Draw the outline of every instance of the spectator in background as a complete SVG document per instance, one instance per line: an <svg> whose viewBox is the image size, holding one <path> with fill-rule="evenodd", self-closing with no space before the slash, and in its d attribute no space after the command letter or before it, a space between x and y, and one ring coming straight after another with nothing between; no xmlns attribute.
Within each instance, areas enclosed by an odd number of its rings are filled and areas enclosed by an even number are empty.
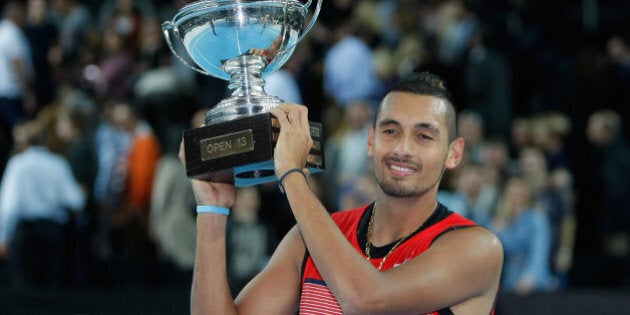
<svg viewBox="0 0 630 315"><path fill-rule="evenodd" d="M477 165L471 164L461 165L460 171L453 174L449 179L449 185L445 184L438 192L438 200L442 203L449 209L476 222L480 225L485 226L489 220L489 213L484 214L474 209L474 205L477 198L483 185L483 178L482 169Z"/></svg>
<svg viewBox="0 0 630 315"><path fill-rule="evenodd" d="M100 119L97 124L95 132L95 141L98 167L93 192L96 205L96 222L94 242L93 246L96 254L97 263L109 263L113 257L113 251L111 241L111 232L114 226L114 214L122 203L124 185L125 181L125 169L121 159L127 156L131 146L131 136L127 131L116 128L112 119L112 101L105 101L99 113Z"/></svg>
<svg viewBox="0 0 630 315"><path fill-rule="evenodd" d="M544 153L547 160L547 167L550 172L561 169L571 173L573 169L573 158L569 152L565 142L569 136L572 128L570 119L564 113L548 111L537 115L532 119L531 132L533 144L540 148Z"/></svg>
<svg viewBox="0 0 630 315"><path fill-rule="evenodd" d="M485 27L477 27L471 36L468 56L463 67L465 92L470 107L484 118L484 131L487 136L498 137L508 134L512 120L510 67L508 59L505 54L488 44L488 31Z"/></svg>
<svg viewBox="0 0 630 315"><path fill-rule="evenodd" d="M65 151L72 168L74 175L81 184L88 195L92 196L95 181L98 169L96 147L94 141L94 131L98 116L98 111L94 99L86 93L80 90L71 90L61 97L59 111L56 123L56 134L67 148Z"/></svg>
<svg viewBox="0 0 630 315"><path fill-rule="evenodd" d="M520 151L524 148L533 145L532 134L532 122L530 118L522 117L518 117L512 121L510 131L510 147L509 149L510 157L516 159Z"/></svg>
<svg viewBox="0 0 630 315"><path fill-rule="evenodd" d="M56 88L56 74L53 69L49 56L50 53L58 42L59 38L58 29L49 18L49 6L47 1L43 0L29 0L27 6L27 25L25 30L32 52L32 58L34 70L33 92L37 101L38 108L46 105L54 100Z"/></svg>
<svg viewBox="0 0 630 315"><path fill-rule="evenodd" d="M462 110L458 115L457 126L459 134L466 140L466 153L464 158L470 163L481 164L482 162L481 151L484 139L485 139L485 127L484 118L477 112L470 110Z"/></svg>
<svg viewBox="0 0 630 315"><path fill-rule="evenodd" d="M516 173L516 166L509 158L507 144L501 139L491 138L480 143L478 150L479 164L468 162L457 169L441 189L439 196L448 207L484 226L487 226L495 214L497 204L507 179ZM469 134L475 135L474 131Z"/></svg>
<svg viewBox="0 0 630 315"><path fill-rule="evenodd" d="M303 104L301 92L295 77L292 72L284 68L281 68L265 77L264 79L266 83L264 88L267 94L278 97L287 103Z"/></svg>
<svg viewBox="0 0 630 315"><path fill-rule="evenodd" d="M606 53L610 62L610 69L611 81L606 83L611 86L611 92L613 96L610 99L612 109L616 111L618 115L627 119L630 115L630 91L628 87L630 84L630 49L628 36L613 34L606 42ZM621 132L627 137L630 136L630 128L627 124Z"/></svg>
<svg viewBox="0 0 630 315"><path fill-rule="evenodd" d="M237 295L246 284L265 267L275 248L277 243L272 226L265 221L261 220L259 213L261 206L261 200L259 188L255 186L239 188L235 204L232 208L232 214L229 219L227 226L226 246L227 252L227 272L231 290L234 295Z"/></svg>
<svg viewBox="0 0 630 315"><path fill-rule="evenodd" d="M563 289L567 287L568 274L573 262L573 251L575 240L576 222L573 195L573 175L564 169L559 169L552 172L548 171L547 162L542 151L536 146L522 149L519 160L519 164L523 179L527 182L532 193L535 207L545 213L551 227L550 250L550 257L549 264L555 278L557 289Z"/></svg>
<svg viewBox="0 0 630 315"><path fill-rule="evenodd" d="M64 65L70 66L74 65L81 49L85 42L86 33L93 27L92 17L88 7L76 0L52 0L52 4L53 12L57 26L59 30L59 58Z"/></svg>
<svg viewBox="0 0 630 315"><path fill-rule="evenodd" d="M622 134L622 120L617 113L609 109L604 109L592 113L588 120L586 134L590 143L598 150L593 163L591 163L593 176L595 181L592 192L595 198L599 219L599 232L602 240L605 252L609 255L627 260L630 246L630 212L628 208L630 201L630 149ZM628 277L630 270L625 270L626 282Z"/></svg>
<svg viewBox="0 0 630 315"><path fill-rule="evenodd" d="M372 105L365 101L356 101L350 103L344 108L343 115L343 125L340 126L336 134L328 138L325 143L326 165L327 172L324 175L327 179L328 184L326 188L326 192L331 199L332 204L334 204L333 209L339 209L339 200L344 191L353 190L352 186L355 179L365 174L369 171L368 161L365 153L367 149L367 138L371 121L373 117Z"/></svg>
<svg viewBox="0 0 630 315"><path fill-rule="evenodd" d="M82 210L85 203L85 194L80 185L73 176L70 165L64 157L52 152L41 144L45 142L42 121L34 120L16 126L16 130L23 128L22 132L26 132L27 147L21 152L12 157L7 165L0 189L0 256L9 257L13 280L13 284L17 287L42 286L62 286L64 271L64 228L71 215Z"/></svg>
<svg viewBox="0 0 630 315"><path fill-rule="evenodd" d="M153 182L151 204L151 214L149 218L149 233L152 241L156 244L159 258L167 269L163 277L166 283L183 284L188 283L192 274L195 252L196 227L194 213L195 202L185 168L175 153L167 152L160 159L156 167L155 178Z"/></svg>
<svg viewBox="0 0 630 315"><path fill-rule="evenodd" d="M377 183L368 169L365 173L359 174L340 188L339 194L335 206L332 211L337 211L341 209L348 209L351 207L355 207L355 208L370 202L375 194L377 193Z"/></svg>
<svg viewBox="0 0 630 315"><path fill-rule="evenodd" d="M535 292L549 291L552 287L552 279L549 267L549 251L551 239L549 222L546 215L540 209L534 208L531 191L528 185L522 178L514 177L507 182L502 194L495 216L490 225L490 229L496 233L504 246L505 258L503 270L501 289L505 292L521 294L529 294Z"/></svg>
<svg viewBox="0 0 630 315"><path fill-rule="evenodd" d="M198 109L199 105L195 98L195 91L197 87L181 74L171 62L172 55L167 47L157 18L148 17L143 20L140 53L134 60L134 72L130 79L133 85L133 99L144 119L151 125L163 148L167 151L171 148L178 150L181 139L181 131L190 127L190 119Z"/></svg>
<svg viewBox="0 0 630 315"><path fill-rule="evenodd" d="M131 134L132 140L128 154L124 159L125 169L126 169L125 202L124 209L121 213L123 221L130 220L138 220L145 226L148 221L151 190L156 165L161 155L161 147L151 127L141 117L129 103L122 101L114 104L112 108L112 120L115 126Z"/></svg>
<svg viewBox="0 0 630 315"><path fill-rule="evenodd" d="M102 33L103 39L102 45L103 55L99 62L100 77L97 79L96 92L98 99L110 98L119 99L123 99L131 97L134 60L135 56L126 39L110 27Z"/></svg>
<svg viewBox="0 0 630 315"><path fill-rule="evenodd" d="M443 2L440 7L437 33L438 39L437 56L442 63L448 66L459 66L463 64L472 37L478 25L478 19L467 1L457 0Z"/></svg>
<svg viewBox="0 0 630 315"><path fill-rule="evenodd" d="M479 196L475 199L474 209L479 217L488 219L493 217L500 196L507 180L518 172L518 166L516 162L510 159L507 145L505 141L500 138L491 137L483 142L480 149L481 164L483 177L482 185L480 188Z"/></svg>
<svg viewBox="0 0 630 315"><path fill-rule="evenodd" d="M61 99L59 111L56 122L56 133L66 148L65 155L70 163L73 174L82 188L86 196L86 203L80 214L76 216L69 227L68 232L71 237L69 241L69 252L71 269L69 280L72 285L81 286L87 285L90 279L92 250L91 250L93 231L97 214L95 207L93 191L98 170L98 166L94 135L94 128L97 117L97 109L94 100L87 94L79 90L73 90Z"/></svg>
<svg viewBox="0 0 630 315"><path fill-rule="evenodd" d="M171 59L172 55L167 46L162 32L160 20L155 16L151 16L144 19L140 30L140 34L138 52L135 61L135 71L138 75L142 75L145 71L165 66L171 64Z"/></svg>
<svg viewBox="0 0 630 315"><path fill-rule="evenodd" d="M324 59L323 80L324 91L326 95L330 97L337 106L344 107L348 105L352 101L363 100L374 102L380 97L383 91L382 84L375 70L372 52L369 45L361 38L354 34L360 26L352 19L341 19L341 24L331 30L334 44L331 46Z"/></svg>
<svg viewBox="0 0 630 315"><path fill-rule="evenodd" d="M100 10L100 17L101 30L111 29L127 42L131 50L135 52L138 51L144 16L137 5L135 0L109 0L104 2L104 3Z"/></svg>
<svg viewBox="0 0 630 315"><path fill-rule="evenodd" d="M575 215L573 162L574 158L566 144L571 132L572 124L567 115L556 111L547 111L534 116L532 121L531 132L533 144L541 150L524 149L521 153L527 161L527 155L530 161L524 173L534 186L535 195L537 200L540 204L540 208L547 212L552 229L551 264L555 276L558 281L558 288L564 289L567 285L569 268L573 265L573 261L577 220ZM539 153L544 161L536 157Z"/></svg>
<svg viewBox="0 0 630 315"><path fill-rule="evenodd" d="M33 68L30 45L23 29L26 24L26 10L23 1L7 1L2 8L2 20L0 20L0 145L0 170L3 169L10 152L13 142L11 135L13 128L18 121L28 116L33 115L36 108L36 101L33 92Z"/></svg>
<svg viewBox="0 0 630 315"><path fill-rule="evenodd" d="M156 172L153 184L151 198L151 214L149 218L149 233L152 240L157 245L158 257L168 269L165 278L170 279L175 283L182 284L188 284L192 273L195 256L196 235L195 208L195 200L185 169L178 156L179 145L175 146L167 146L156 167ZM190 125L193 128L201 126L205 123L205 110L201 110L193 115Z"/></svg>
<svg viewBox="0 0 630 315"><path fill-rule="evenodd" d="M157 164L162 153L160 144L151 127L136 111L129 102L119 101L112 106L112 121L115 126L131 135L131 143L128 154L122 160L125 177L125 183L121 203L115 215L114 220L116 227L114 247L120 250L118 258L122 259L123 266L129 273L124 271L119 274L125 282L136 280L141 282L157 280L150 277L156 276L150 273L149 266L155 264L154 253L154 246L148 235L148 229L153 181Z"/></svg>

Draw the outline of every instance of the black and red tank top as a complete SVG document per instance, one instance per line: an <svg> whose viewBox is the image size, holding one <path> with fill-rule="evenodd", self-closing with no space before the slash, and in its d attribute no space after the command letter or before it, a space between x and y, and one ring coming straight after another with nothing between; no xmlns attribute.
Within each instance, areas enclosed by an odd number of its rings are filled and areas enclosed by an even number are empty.
<svg viewBox="0 0 630 315"><path fill-rule="evenodd" d="M450 211L439 203L436 209L423 226L394 250L387 258L381 270L386 270L401 265L426 251L439 236L447 232L464 227L476 226L476 223ZM303 315L316 314L344 314L338 302L323 280L308 252L303 265L302 280L302 288L299 313ZM367 228L373 207L373 203L356 209L333 213L332 217L342 232L357 251L366 256L364 251L367 238ZM371 262L377 268L383 258L396 242L380 247L372 247L371 254ZM449 308L428 313L434 315L452 314Z"/></svg>

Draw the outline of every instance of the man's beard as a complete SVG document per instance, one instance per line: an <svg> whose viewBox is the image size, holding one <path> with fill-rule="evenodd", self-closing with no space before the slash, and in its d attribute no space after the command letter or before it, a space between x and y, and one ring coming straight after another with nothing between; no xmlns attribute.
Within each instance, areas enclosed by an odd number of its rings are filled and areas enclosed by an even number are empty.
<svg viewBox="0 0 630 315"><path fill-rule="evenodd" d="M444 167L440 172L440 176L438 176L435 182L425 187L420 187L418 183L413 183L413 185L407 185L394 179L386 179L381 175L375 174L376 181L383 192L387 195L392 197L403 198L418 197L423 195L430 191L434 187L439 183L443 173L444 173ZM423 171L421 165L418 169L419 172Z"/></svg>

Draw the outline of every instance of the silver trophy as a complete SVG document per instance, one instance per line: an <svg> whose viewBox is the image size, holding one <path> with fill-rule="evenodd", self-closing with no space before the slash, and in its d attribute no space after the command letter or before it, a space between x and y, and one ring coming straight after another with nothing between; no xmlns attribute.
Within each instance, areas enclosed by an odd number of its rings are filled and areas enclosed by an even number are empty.
<svg viewBox="0 0 630 315"><path fill-rule="evenodd" d="M321 8L321 0L318 1L308 24L305 23L312 1L284 0L213 0L193 2L180 9L171 21L164 22L162 28L167 42L172 52L184 63L195 71L229 81L231 96L215 105L206 113L205 126L184 131L187 175L194 178L234 183L238 187L255 185L277 180L274 172L273 151L279 130L278 123L268 110L285 102L279 98L266 94L264 90L264 77L283 66L293 53L296 46L313 27ZM324 169L322 125L311 121L311 135L315 143L307 162L307 166L313 174Z"/></svg>

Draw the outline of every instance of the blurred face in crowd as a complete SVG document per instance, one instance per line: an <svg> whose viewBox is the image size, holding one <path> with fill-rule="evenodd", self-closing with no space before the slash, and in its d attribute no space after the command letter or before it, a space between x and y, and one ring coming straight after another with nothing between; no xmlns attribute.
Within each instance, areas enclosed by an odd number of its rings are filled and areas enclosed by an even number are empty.
<svg viewBox="0 0 630 315"><path fill-rule="evenodd" d="M529 147L524 149L523 149L519 157L519 165L524 174L528 174L546 172L546 160L544 154L538 149L534 147Z"/></svg>
<svg viewBox="0 0 630 315"><path fill-rule="evenodd" d="M52 2L52 6L58 11L62 13L67 14L72 8L72 1L68 0L53 0Z"/></svg>
<svg viewBox="0 0 630 315"><path fill-rule="evenodd" d="M516 148L521 148L526 146L530 144L531 140L531 124L529 120L524 118L518 118L512 123L510 139L513 144Z"/></svg>
<svg viewBox="0 0 630 315"><path fill-rule="evenodd" d="M125 103L118 103L114 104L111 110L111 119L113 124L117 127L121 129L126 131L131 132L135 129L137 123L137 119L130 105Z"/></svg>
<svg viewBox="0 0 630 315"><path fill-rule="evenodd" d="M24 4L18 1L14 1L12 2L8 2L2 9L3 18L7 18L20 27L24 27L26 24L26 8Z"/></svg>
<svg viewBox="0 0 630 315"><path fill-rule="evenodd" d="M483 151L483 159L485 164L499 168L504 166L508 161L508 149L506 144L498 141L490 142L484 144L482 149Z"/></svg>
<svg viewBox="0 0 630 315"><path fill-rule="evenodd" d="M46 16L46 10L47 8L45 0L29 0L27 6L27 18L30 24L36 24L40 23L45 20Z"/></svg>
<svg viewBox="0 0 630 315"><path fill-rule="evenodd" d="M517 215L529 206L531 198L531 195L529 187L525 181L519 178L512 178L506 183L505 192L505 197L509 204L509 206L512 211L511 215Z"/></svg>
<svg viewBox="0 0 630 315"><path fill-rule="evenodd" d="M78 132L79 132L75 126L72 122L68 114L62 112L57 119L56 123L55 128L57 135L62 141L66 142L70 142L77 137Z"/></svg>
<svg viewBox="0 0 630 315"><path fill-rule="evenodd" d="M483 186L484 182L484 175L480 167L473 165L466 165L461 171L456 181L456 186L457 190L465 194L466 196L473 197L477 195Z"/></svg>
<svg viewBox="0 0 630 315"><path fill-rule="evenodd" d="M372 117L371 112L370 104L366 102L356 101L351 103L346 107L345 112L346 121L348 125L352 130L356 130L364 128L371 120Z"/></svg>
<svg viewBox="0 0 630 315"><path fill-rule="evenodd" d="M620 124L621 120L618 114L609 110L602 110L591 115L588 120L586 133L588 138L591 143L597 146L605 146L615 141L616 134L620 128Z"/></svg>
<svg viewBox="0 0 630 315"><path fill-rule="evenodd" d="M626 44L622 38L614 36L609 39L606 44L606 49L608 57L614 62L621 62L626 58L630 57L630 52Z"/></svg>
<svg viewBox="0 0 630 315"><path fill-rule="evenodd" d="M551 131L548 127L548 126L544 124L539 123L534 125L531 133L533 142L536 145L542 148L546 148L547 147L550 140L553 135Z"/></svg>
<svg viewBox="0 0 630 315"><path fill-rule="evenodd" d="M466 113L460 116L457 122L459 131L462 136L467 142L472 143L476 143L480 142L483 138L483 123L481 118L478 114L470 113Z"/></svg>
<svg viewBox="0 0 630 315"><path fill-rule="evenodd" d="M375 126L371 128L368 140L368 155L372 161L377 182L385 194L394 197L417 197L436 189L445 169L451 169L457 166L461 160L465 140L459 138L450 143L448 139L448 130L445 120L448 105L446 100L430 96L404 92L392 92L385 97L378 113Z"/></svg>

